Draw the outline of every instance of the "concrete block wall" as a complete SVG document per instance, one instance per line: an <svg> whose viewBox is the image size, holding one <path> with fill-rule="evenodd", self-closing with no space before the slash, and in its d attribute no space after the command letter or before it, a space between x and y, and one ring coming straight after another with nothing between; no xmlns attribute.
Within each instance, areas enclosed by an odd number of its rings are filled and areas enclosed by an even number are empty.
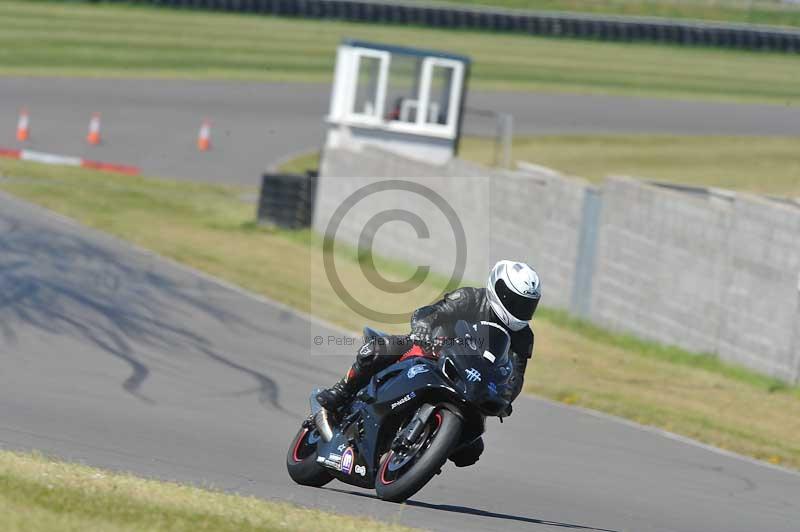
<svg viewBox="0 0 800 532"><path fill-rule="evenodd" d="M497 260L510 257L529 262L537 268L546 281L545 288L548 306L568 309L573 290L583 197L587 184L580 180L564 179L534 172L513 172L486 168L457 159L443 166L428 165L376 149L363 147L359 150L339 149L326 149L322 160L314 224L315 231L323 232L335 210L353 191L377 179L399 178L424 184L441 194L456 211L467 234L468 259L465 281L482 282L492 264ZM426 242L407 231L402 234L384 233L375 243L375 251L385 256L431 265L436 270L447 275L452 264L453 242L434 238ZM372 203L363 210L348 217L339 234L345 241L356 244L364 224L375 213L389 206ZM409 236L414 239L412 245L405 245Z"/></svg>
<svg viewBox="0 0 800 532"><path fill-rule="evenodd" d="M725 358L789 381L800 382L800 205L783 204L762 198L740 195L734 203L732 224L728 242L728 270L722 298L727 314L719 333L718 352Z"/></svg>
<svg viewBox="0 0 800 532"><path fill-rule="evenodd" d="M534 171L516 172L488 169L456 159L443 166L429 165L370 148L356 149L326 149L322 160L314 227L322 233L337 208L349 194L368 183L394 178L420 182L445 197L463 223L467 237L468 259L465 280L482 282L490 265L500 258L516 258L533 264L542 275L545 306L565 309L609 328L698 352L707 352L790 382L800 381L800 205L722 191L653 185L626 178L610 178L599 190L582 181ZM376 253L430 266L447 275L456 249L452 238L440 237L422 240L400 224L374 241ZM396 201L376 201L346 219L337 237L355 245L368 219Z"/></svg>
<svg viewBox="0 0 800 532"><path fill-rule="evenodd" d="M530 262L542 276L544 296L549 307L569 309L574 288L583 203L588 184L580 180L563 178L546 174L524 173L506 173L493 180L492 201L492 255L493 259L516 258Z"/></svg>
<svg viewBox="0 0 800 532"><path fill-rule="evenodd" d="M467 255L465 279L480 279L485 273L489 259L489 251L485 245L490 229L488 188L490 179L476 167L458 162L444 167L431 166L375 149L365 149L359 152L327 148L322 161L313 226L316 231L324 233L337 208L355 191L370 184L395 178L421 184L443 197L454 210L467 238ZM434 206L407 192L398 192L391 194L374 194L366 201L361 202L344 217L336 237L355 246L368 220L380 212L398 208L398 197L403 208L416 213L424 220L440 230L432 230L428 238L419 238L408 224L396 223L384 225L374 243L374 252L382 256L427 265L440 274L447 275L451 273L457 248L448 220Z"/></svg>
<svg viewBox="0 0 800 532"><path fill-rule="evenodd" d="M707 190L656 186L625 178L610 178L603 188L603 203L594 276L590 316L592 320L610 328L694 351L714 353L724 359L788 381L796 382L800 376L800 225L800 207L752 196Z"/></svg>
<svg viewBox="0 0 800 532"><path fill-rule="evenodd" d="M597 322L618 331L632 332L638 336L702 352L716 352L718 331L725 315L720 282L715 282L726 275L727 236L730 229L732 209L727 200L717 201L705 194L694 194L647 186L631 179L616 178L608 180L603 189L603 206L601 216L590 315Z"/></svg>

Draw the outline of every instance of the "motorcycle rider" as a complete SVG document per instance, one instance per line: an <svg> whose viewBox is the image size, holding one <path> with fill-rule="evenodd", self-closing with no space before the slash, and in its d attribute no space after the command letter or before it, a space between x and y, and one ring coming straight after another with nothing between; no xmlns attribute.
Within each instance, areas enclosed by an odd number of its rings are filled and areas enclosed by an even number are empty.
<svg viewBox="0 0 800 532"><path fill-rule="evenodd" d="M446 331L459 320L475 323L481 321L489 321L502 326L509 334L511 342L510 355L514 369L504 396L511 403L522 390L525 370L533 349L534 335L528 323L532 318L541 297L540 280L535 270L525 263L501 259L491 270L486 288L463 287L445 295L442 300L416 310L411 317L411 335L385 338L369 338L359 350L355 362L344 377L330 388L319 392L317 399L320 406L333 413L350 401L355 393L369 382L372 376L394 363L410 349L411 345L409 341L428 346L435 336L449 336ZM452 455L450 459L459 467L471 465L477 461L483 450L483 440L479 438ZM506 415L511 415L510 405Z"/></svg>

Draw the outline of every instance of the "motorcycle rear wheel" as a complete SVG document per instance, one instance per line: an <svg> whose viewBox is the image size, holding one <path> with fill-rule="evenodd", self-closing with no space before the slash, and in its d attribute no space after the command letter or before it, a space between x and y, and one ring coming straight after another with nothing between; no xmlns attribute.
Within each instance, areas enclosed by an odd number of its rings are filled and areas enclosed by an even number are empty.
<svg viewBox="0 0 800 532"><path fill-rule="evenodd" d="M291 478L298 484L315 487L322 487L334 479L324 467L316 463L317 455L316 442L320 440L315 430L302 427L293 440L288 450L287 457L287 470Z"/></svg>
<svg viewBox="0 0 800 532"><path fill-rule="evenodd" d="M391 466L400 464L409 458L402 458L393 451L388 451L381 461L375 484L376 493L381 499L392 502L403 502L425 486L440 470L447 460L451 452L459 440L462 427L462 420L447 408L439 408L429 418L423 436L424 440L411 461L393 472Z"/></svg>

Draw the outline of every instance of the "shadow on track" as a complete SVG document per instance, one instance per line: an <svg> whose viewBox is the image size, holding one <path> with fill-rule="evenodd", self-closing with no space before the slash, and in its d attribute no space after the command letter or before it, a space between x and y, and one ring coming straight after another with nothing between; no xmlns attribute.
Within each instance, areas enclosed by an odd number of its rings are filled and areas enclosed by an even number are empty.
<svg viewBox="0 0 800 532"><path fill-rule="evenodd" d="M487 511L469 507L463 506L444 504L440 505L418 501L412 499L405 502L408 506L475 516L514 521L524 523L543 525L570 529L603 532L621 532L616 530L595 527L591 526L539 519L535 518ZM376 496L368 493L358 492L344 489L325 487L323 489L345 494L353 495L378 500Z"/></svg>
<svg viewBox="0 0 800 532"><path fill-rule="evenodd" d="M411 500L406 502L408 506L425 508L437 510L477 516L516 521L520 522L572 529L605 532L620 532L615 530L594 527L586 525L574 524L540 519L522 516L492 512L463 506L451 505L444 504L440 505Z"/></svg>
<svg viewBox="0 0 800 532"><path fill-rule="evenodd" d="M209 302L211 290L218 288L195 278L188 277L190 282L179 282L145 266L136 254L116 252L111 246L102 246L68 232L53 230L43 224L24 223L12 215L0 212L0 344L13 345L18 342L17 329L24 324L57 336L68 336L90 344L127 364L131 372L121 385L124 390L146 402L154 402L140 390L153 369L137 354L133 343L155 349L168 358L194 353L255 379L259 400L280 410L278 385L269 376L234 361L216 351L211 340L189 326L198 315L212 319L224 327L253 332L260 330L240 314L230 312Z"/></svg>

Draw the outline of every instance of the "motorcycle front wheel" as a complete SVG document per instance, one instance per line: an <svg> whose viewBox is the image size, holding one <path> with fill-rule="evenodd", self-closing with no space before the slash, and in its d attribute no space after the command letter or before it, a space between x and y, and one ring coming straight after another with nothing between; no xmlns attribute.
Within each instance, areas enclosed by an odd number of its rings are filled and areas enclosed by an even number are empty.
<svg viewBox="0 0 800 532"><path fill-rule="evenodd" d="M406 450L402 452L388 451L381 460L375 484L377 495L384 500L394 502L401 502L412 496L429 482L440 470L447 460L452 450L458 442L462 427L462 420L447 408L437 408L429 418L418 440Z"/></svg>
<svg viewBox="0 0 800 532"><path fill-rule="evenodd" d="M300 430L292 441L287 454L287 470L291 478L298 484L309 486L320 487L330 482L333 478L324 467L317 463L317 442L321 439L317 429L309 429L304 427Z"/></svg>

